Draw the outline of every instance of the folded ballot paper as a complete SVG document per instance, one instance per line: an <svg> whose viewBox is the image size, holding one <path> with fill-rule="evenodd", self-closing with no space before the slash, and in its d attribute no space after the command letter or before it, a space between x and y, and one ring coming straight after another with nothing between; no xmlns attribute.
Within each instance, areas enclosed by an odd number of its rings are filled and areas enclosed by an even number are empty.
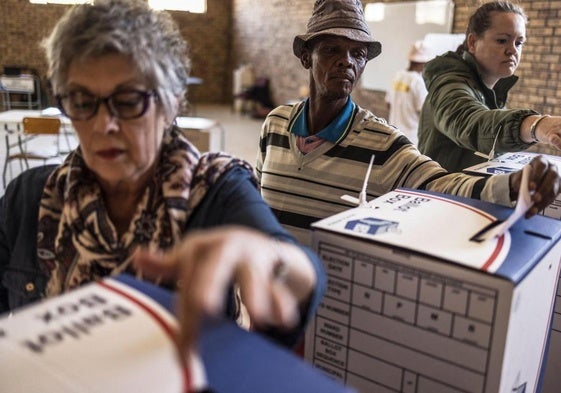
<svg viewBox="0 0 561 393"><path fill-rule="evenodd" d="M530 172L531 168L527 165L523 167L522 177L516 206L514 210L506 220L498 220L494 221L489 225L484 228L472 237L472 240L477 241L483 241L503 236L504 233L530 209L533 205L531 198L531 194L528 189Z"/></svg>
<svg viewBox="0 0 561 393"><path fill-rule="evenodd" d="M199 341L199 353L190 355L190 367L186 370L181 367L173 337L178 327L172 311L174 298L171 292L125 275L90 284L68 293L24 308L11 315L0 315L0 392L20 393L133 392L181 393L190 392L279 392L306 392L319 391L327 393L353 392L342 384L334 381L290 352L255 334L249 333L229 321L206 321Z"/></svg>

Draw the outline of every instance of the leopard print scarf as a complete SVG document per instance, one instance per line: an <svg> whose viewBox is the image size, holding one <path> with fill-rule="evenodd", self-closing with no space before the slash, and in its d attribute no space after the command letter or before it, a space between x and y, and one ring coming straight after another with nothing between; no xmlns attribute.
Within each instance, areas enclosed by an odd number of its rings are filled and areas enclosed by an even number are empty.
<svg viewBox="0 0 561 393"><path fill-rule="evenodd" d="M40 204L38 230L38 255L39 263L48 278L45 294L48 298L102 277L131 270L130 261L136 247L143 246L152 249L164 250L175 244L183 235L185 226L191 214L220 176L235 166L242 166L253 174L251 166L246 162L222 153L201 154L175 126L164 133L157 170L146 188L127 231L120 238L107 213L99 184L94 175L86 166L79 148L69 155L63 164L52 173L46 183Z"/></svg>

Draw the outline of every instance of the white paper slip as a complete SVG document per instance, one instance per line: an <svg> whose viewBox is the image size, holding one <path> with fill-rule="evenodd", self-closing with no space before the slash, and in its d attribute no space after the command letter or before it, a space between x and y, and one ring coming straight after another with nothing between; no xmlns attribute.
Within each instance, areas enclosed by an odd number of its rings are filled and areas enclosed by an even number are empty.
<svg viewBox="0 0 561 393"><path fill-rule="evenodd" d="M526 165L523 169L521 182L517 201L515 209L507 219L503 221L496 221L479 232L472 238L475 241L484 241L502 236L507 230L531 208L533 204L531 199L531 195L528 190L530 166Z"/></svg>

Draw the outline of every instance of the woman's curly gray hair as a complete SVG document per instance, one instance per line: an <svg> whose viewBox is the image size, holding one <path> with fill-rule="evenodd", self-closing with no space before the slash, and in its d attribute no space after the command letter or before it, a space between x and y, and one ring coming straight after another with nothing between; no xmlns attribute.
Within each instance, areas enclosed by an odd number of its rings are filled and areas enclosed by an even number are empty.
<svg viewBox="0 0 561 393"><path fill-rule="evenodd" d="M178 104L182 104L186 93L190 63L187 44L181 35L177 26L168 13L151 9L144 0L97 0L92 4L85 4L74 6L59 20L52 32L42 43L46 53L48 64L48 72L53 91L57 94L64 93L69 67L72 62L86 60L90 57L96 57L112 53L122 54L130 58L146 81L147 87L156 91L164 111L169 119L173 119L177 113Z"/></svg>

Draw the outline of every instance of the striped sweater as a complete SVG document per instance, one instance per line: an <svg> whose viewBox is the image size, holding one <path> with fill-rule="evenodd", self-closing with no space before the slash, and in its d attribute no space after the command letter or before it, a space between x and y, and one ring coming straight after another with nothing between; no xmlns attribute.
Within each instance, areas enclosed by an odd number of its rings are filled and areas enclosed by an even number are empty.
<svg viewBox="0 0 561 393"><path fill-rule="evenodd" d="M481 199L497 203L510 204L509 195L508 175L501 175L485 178L459 173L448 173L436 162L421 154L402 133L365 109L356 106L352 114L351 125L336 144L325 142L308 154L301 154L296 145L296 136L288 131L298 112L305 102L294 104L281 106L269 113L262 127L256 170L262 195L271 207L281 223L305 245L311 245L310 224L321 219L350 208L351 204L339 198L346 193L358 197L372 155L376 155L367 186L368 201L399 187L427 190Z"/></svg>

